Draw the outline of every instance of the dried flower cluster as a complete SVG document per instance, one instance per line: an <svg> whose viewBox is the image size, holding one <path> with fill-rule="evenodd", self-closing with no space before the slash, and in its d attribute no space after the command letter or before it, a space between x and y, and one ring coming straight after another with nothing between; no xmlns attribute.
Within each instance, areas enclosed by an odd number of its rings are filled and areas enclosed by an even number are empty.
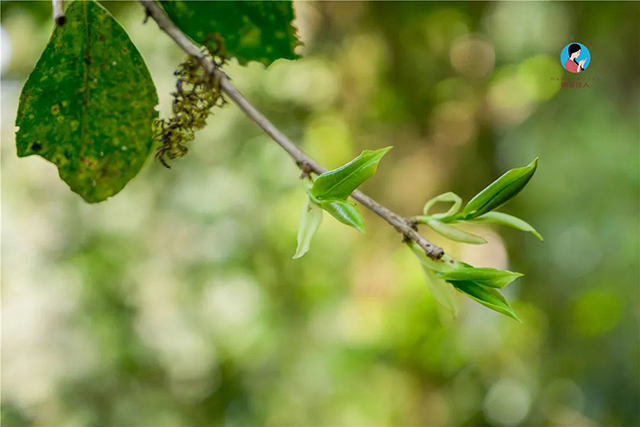
<svg viewBox="0 0 640 427"><path fill-rule="evenodd" d="M154 139L160 143L156 157L163 165L169 168L167 160L184 156L188 152L187 143L195 138L195 132L205 127L211 108L217 105L223 105L225 101L219 89L219 79L205 72L194 57L189 57L185 62L181 63L175 74L178 78L175 92L172 93L173 99L172 109L173 115L166 119L158 119L154 124Z"/></svg>

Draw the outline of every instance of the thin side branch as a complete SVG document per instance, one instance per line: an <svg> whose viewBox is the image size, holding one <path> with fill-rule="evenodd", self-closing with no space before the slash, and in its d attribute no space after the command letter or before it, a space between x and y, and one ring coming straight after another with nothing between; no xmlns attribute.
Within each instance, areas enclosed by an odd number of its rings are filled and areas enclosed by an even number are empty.
<svg viewBox="0 0 640 427"><path fill-rule="evenodd" d="M211 59L200 50L167 16L155 0L139 0L146 11L147 17L151 17L165 33L169 35L186 53L197 59L201 67L207 72L215 75L219 78L221 90L239 106L245 113L254 122L289 154L304 173L314 172L320 174L326 171L323 167L305 153L272 123L237 90L225 73L218 69ZM385 220L407 239L415 242L425 251L426 255L433 259L440 259L444 253L441 248L432 244L415 229L415 223L395 213L360 191L356 190L350 195L356 200Z"/></svg>
<svg viewBox="0 0 640 427"><path fill-rule="evenodd" d="M63 0L52 0L53 18L55 23L59 26L63 26L66 22L66 18L63 5Z"/></svg>

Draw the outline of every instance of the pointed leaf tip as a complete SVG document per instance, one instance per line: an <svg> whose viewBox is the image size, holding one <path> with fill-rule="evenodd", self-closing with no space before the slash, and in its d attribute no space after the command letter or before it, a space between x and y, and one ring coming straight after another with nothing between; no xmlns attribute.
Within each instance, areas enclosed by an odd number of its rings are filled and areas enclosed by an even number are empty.
<svg viewBox="0 0 640 427"><path fill-rule="evenodd" d="M479 303L495 311L512 318L521 323L522 323L514 311L503 296L495 289L486 287L471 281L457 281L453 282L450 282L457 290L467 295Z"/></svg>
<svg viewBox="0 0 640 427"><path fill-rule="evenodd" d="M536 231L532 226L520 218L500 212L489 212L472 220L472 221L475 222L507 226L525 232L530 232L541 241L545 241L541 234Z"/></svg>
<svg viewBox="0 0 640 427"><path fill-rule="evenodd" d="M316 178L311 189L311 194L316 198L320 200L325 199L345 199L365 181L375 174L378 165L382 157L393 147L388 147L378 150L365 150L357 157L348 163L336 169L324 173Z"/></svg>
<svg viewBox="0 0 640 427"><path fill-rule="evenodd" d="M476 195L465 207L461 215L462 218L468 220L478 217L499 207L506 203L518 194L527 184L533 176L537 168L538 158L536 158L526 167L511 169Z"/></svg>
<svg viewBox="0 0 640 427"><path fill-rule="evenodd" d="M509 271L483 267L479 268L470 267L466 267L443 273L440 275L443 279L451 282L460 281L471 281L484 286L495 288L503 288L517 279L523 276L523 274Z"/></svg>

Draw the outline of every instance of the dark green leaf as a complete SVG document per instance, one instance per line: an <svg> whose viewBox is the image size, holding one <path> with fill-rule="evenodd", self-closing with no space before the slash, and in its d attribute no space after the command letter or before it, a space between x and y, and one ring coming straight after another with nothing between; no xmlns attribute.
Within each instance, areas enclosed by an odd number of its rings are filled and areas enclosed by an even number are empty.
<svg viewBox="0 0 640 427"><path fill-rule="evenodd" d="M473 244L484 244L488 242L485 239L479 236L466 232L447 224L441 222L435 219L428 219L426 224L435 231L441 235L451 240L464 243Z"/></svg>
<svg viewBox="0 0 640 427"><path fill-rule="evenodd" d="M357 157L340 168L326 172L317 177L311 190L312 195L318 199L345 199L361 184L366 180L375 174L378 164L382 158L392 147L388 147L378 150L365 150Z"/></svg>
<svg viewBox="0 0 640 427"><path fill-rule="evenodd" d="M199 1L165 0L161 4L173 22L197 43L208 46L210 50L215 51L229 58L235 56L242 65L250 61L257 61L267 65L280 58L295 59L299 56L294 53L295 47L301 44L296 35L296 30L292 23L294 16L292 1ZM221 39L222 46L218 46L218 39Z"/></svg>
<svg viewBox="0 0 640 427"><path fill-rule="evenodd" d="M478 217L499 207L507 202L521 191L526 185L532 177L537 167L538 157L532 163L525 167L513 169L507 172L475 196L466 206L460 216L463 219L469 220Z"/></svg>
<svg viewBox="0 0 640 427"><path fill-rule="evenodd" d="M154 108L158 102L154 84L142 58L124 30L104 8L93 1L76 1L70 4L66 12L66 25L56 27L46 48L27 81L21 94L16 123L20 128L16 137L17 152L20 157L36 154L52 162L58 167L60 176L71 188L89 202L100 202L119 192L141 169L152 146L152 123L157 114Z"/></svg>
<svg viewBox="0 0 640 427"><path fill-rule="evenodd" d="M475 222L487 223L507 226L521 231L530 232L536 236L539 240L544 241L543 237L529 224L523 220L514 216L499 212L489 212L472 220Z"/></svg>
<svg viewBox="0 0 640 427"><path fill-rule="evenodd" d="M311 201L309 197L307 197L302 210L300 224L297 239L297 247L294 259L302 257L309 249L311 240L317 231L322 221L323 213L321 208Z"/></svg>
<svg viewBox="0 0 640 427"><path fill-rule="evenodd" d="M452 281L472 281L481 285L496 288L502 288L504 287L516 279L523 276L521 273L512 272L504 270L500 270L492 268L472 268L463 268L441 274L440 277L445 280Z"/></svg>
<svg viewBox="0 0 640 427"><path fill-rule="evenodd" d="M500 313L508 316L520 322L519 319L513 310L501 294L495 289L486 287L470 281L455 281L451 283L456 289L489 308Z"/></svg>
<svg viewBox="0 0 640 427"><path fill-rule="evenodd" d="M339 221L355 228L359 231L364 233L364 225L362 216L354 205L343 199L331 199L319 201L319 205Z"/></svg>

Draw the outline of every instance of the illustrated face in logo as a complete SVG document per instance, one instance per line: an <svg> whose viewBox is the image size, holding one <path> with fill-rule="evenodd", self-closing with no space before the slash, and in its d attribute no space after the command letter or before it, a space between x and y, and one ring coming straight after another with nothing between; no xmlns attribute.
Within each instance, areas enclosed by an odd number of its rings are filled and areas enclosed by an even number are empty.
<svg viewBox="0 0 640 427"><path fill-rule="evenodd" d="M579 43L571 43L564 47L561 53L561 62L566 70L572 73L581 73L590 65L590 53L587 47Z"/></svg>

